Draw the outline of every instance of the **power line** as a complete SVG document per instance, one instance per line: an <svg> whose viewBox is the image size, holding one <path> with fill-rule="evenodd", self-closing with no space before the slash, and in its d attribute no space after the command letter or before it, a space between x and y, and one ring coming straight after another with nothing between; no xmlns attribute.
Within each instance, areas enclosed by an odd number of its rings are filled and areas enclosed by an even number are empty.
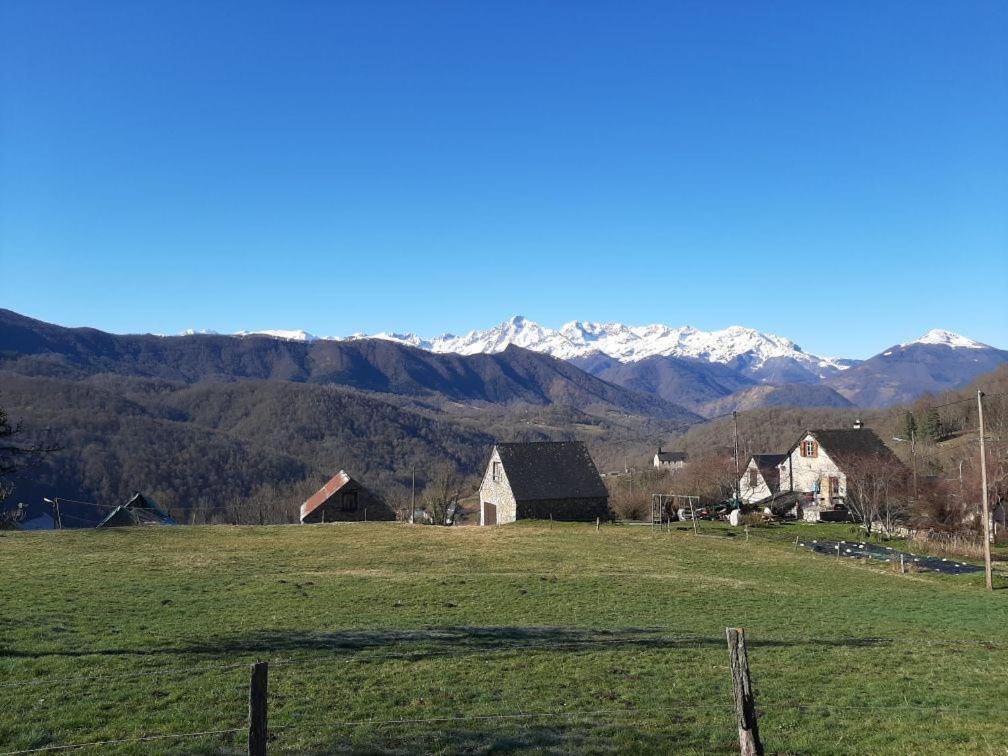
<svg viewBox="0 0 1008 756"><path fill-rule="evenodd" d="M975 395L967 398L952 401L941 404L928 406L926 409L938 409L964 403L974 403L976 399ZM1008 395L1008 392L999 392L990 394L984 393L984 398L993 398Z"/></svg>

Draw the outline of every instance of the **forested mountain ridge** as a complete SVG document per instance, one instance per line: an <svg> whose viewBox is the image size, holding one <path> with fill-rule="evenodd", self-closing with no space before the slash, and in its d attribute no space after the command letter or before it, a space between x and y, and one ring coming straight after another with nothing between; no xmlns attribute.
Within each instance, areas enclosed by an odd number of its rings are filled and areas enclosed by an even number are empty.
<svg viewBox="0 0 1008 756"><path fill-rule="evenodd" d="M820 384L794 383L777 385L760 385L741 390L727 396L707 402L697 409L705 416L713 418L734 411L745 411L773 407L794 407L811 408L830 407L841 408L854 407L852 403L832 388Z"/></svg>
<svg viewBox="0 0 1008 756"><path fill-rule="evenodd" d="M210 335L167 337L148 335L114 335L91 329L62 328L0 309L0 368L28 375L42 375L75 379L104 373L187 382L259 379L340 385L363 390L411 396L440 397L462 402L551 404L556 402L612 409L689 423L699 419L693 414L661 398L620 387L590 375L563 360L513 347L496 354L437 354L381 339L302 342L259 336L238 337Z"/></svg>
<svg viewBox="0 0 1008 756"><path fill-rule="evenodd" d="M141 489L184 518L197 511L217 517L255 501L279 502L281 519L295 516L297 503L339 469L347 469L381 493L400 500L415 468L420 489L438 467L446 463L466 475L477 474L495 440L582 438L602 461L676 435L699 417L671 403L610 384L558 359L516 348L489 355L439 355L379 340L305 343L262 337L192 336L188 337L118 336L89 329L65 329L0 310L0 404L35 433L46 433L63 448L17 482L16 501L57 495L105 503L121 503L131 492Z"/></svg>
<svg viewBox="0 0 1008 756"><path fill-rule="evenodd" d="M1008 351L979 344L964 347L951 343L928 341L893 346L843 373L830 377L824 382L856 405L867 407L886 407L910 402L925 394L932 394L958 388L1008 362Z"/></svg>
<svg viewBox="0 0 1008 756"><path fill-rule="evenodd" d="M586 357L577 358L571 361L597 377L639 392L653 394L703 414L703 406L709 402L757 385L755 381L724 365L691 358L667 356L654 356L630 363L620 362L600 352Z"/></svg>

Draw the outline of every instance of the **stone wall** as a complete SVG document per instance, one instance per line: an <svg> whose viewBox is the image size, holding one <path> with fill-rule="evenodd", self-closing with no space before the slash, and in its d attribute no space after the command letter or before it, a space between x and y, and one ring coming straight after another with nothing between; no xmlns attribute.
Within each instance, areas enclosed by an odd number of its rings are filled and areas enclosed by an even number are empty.
<svg viewBox="0 0 1008 756"><path fill-rule="evenodd" d="M792 451L789 458L784 460L781 466L780 490L784 491L791 490L796 492L809 493L814 491L817 482L821 483L821 492L814 500L819 504L842 505L846 494L846 476L829 456L827 451L820 445L815 457L801 457L801 442ZM831 502L827 496L826 481L827 477L836 477L839 481L838 494ZM811 439L812 435L807 435L801 440Z"/></svg>
<svg viewBox="0 0 1008 756"><path fill-rule="evenodd" d="M504 470L501 464L498 482L493 480L493 471L494 463L500 463L500 457L495 447L479 490L480 502L480 525L484 525L484 502L497 505L497 524L513 523L517 517L516 503Z"/></svg>

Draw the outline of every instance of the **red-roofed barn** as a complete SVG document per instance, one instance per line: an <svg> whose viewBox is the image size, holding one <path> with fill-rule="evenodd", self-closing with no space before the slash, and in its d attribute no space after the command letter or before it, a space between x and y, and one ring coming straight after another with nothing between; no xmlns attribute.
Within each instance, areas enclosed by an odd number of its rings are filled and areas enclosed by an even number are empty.
<svg viewBox="0 0 1008 756"><path fill-rule="evenodd" d="M301 524L333 522L395 520L395 512L380 498L371 492L342 469L303 504L300 511Z"/></svg>

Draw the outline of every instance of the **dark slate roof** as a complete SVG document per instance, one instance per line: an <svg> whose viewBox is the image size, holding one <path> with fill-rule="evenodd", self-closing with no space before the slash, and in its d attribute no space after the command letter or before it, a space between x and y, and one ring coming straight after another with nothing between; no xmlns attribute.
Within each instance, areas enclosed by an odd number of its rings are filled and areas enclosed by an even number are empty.
<svg viewBox="0 0 1008 756"><path fill-rule="evenodd" d="M173 525L177 524L167 513L163 511L150 499L136 492L125 505L118 506L95 527L99 528L131 526L145 524L154 524Z"/></svg>
<svg viewBox="0 0 1008 756"><path fill-rule="evenodd" d="M680 461L685 462L687 459L687 454L684 452L657 452L657 455L659 462L678 462Z"/></svg>
<svg viewBox="0 0 1008 756"><path fill-rule="evenodd" d="M753 454L751 459L756 462L757 467L762 473L773 472L778 472L777 467L787 458L788 454Z"/></svg>
<svg viewBox="0 0 1008 756"><path fill-rule="evenodd" d="M556 442L501 443L496 445L506 476L516 500L560 499L590 497L606 497L608 493L595 465L583 443L574 441Z"/></svg>
<svg viewBox="0 0 1008 756"><path fill-rule="evenodd" d="M903 467L902 463L882 441L875 432L867 428L859 429L827 429L809 430L807 433L812 435L829 456L842 468L860 458L877 457L891 464ZM801 440L800 438L792 447L789 453L797 447Z"/></svg>

